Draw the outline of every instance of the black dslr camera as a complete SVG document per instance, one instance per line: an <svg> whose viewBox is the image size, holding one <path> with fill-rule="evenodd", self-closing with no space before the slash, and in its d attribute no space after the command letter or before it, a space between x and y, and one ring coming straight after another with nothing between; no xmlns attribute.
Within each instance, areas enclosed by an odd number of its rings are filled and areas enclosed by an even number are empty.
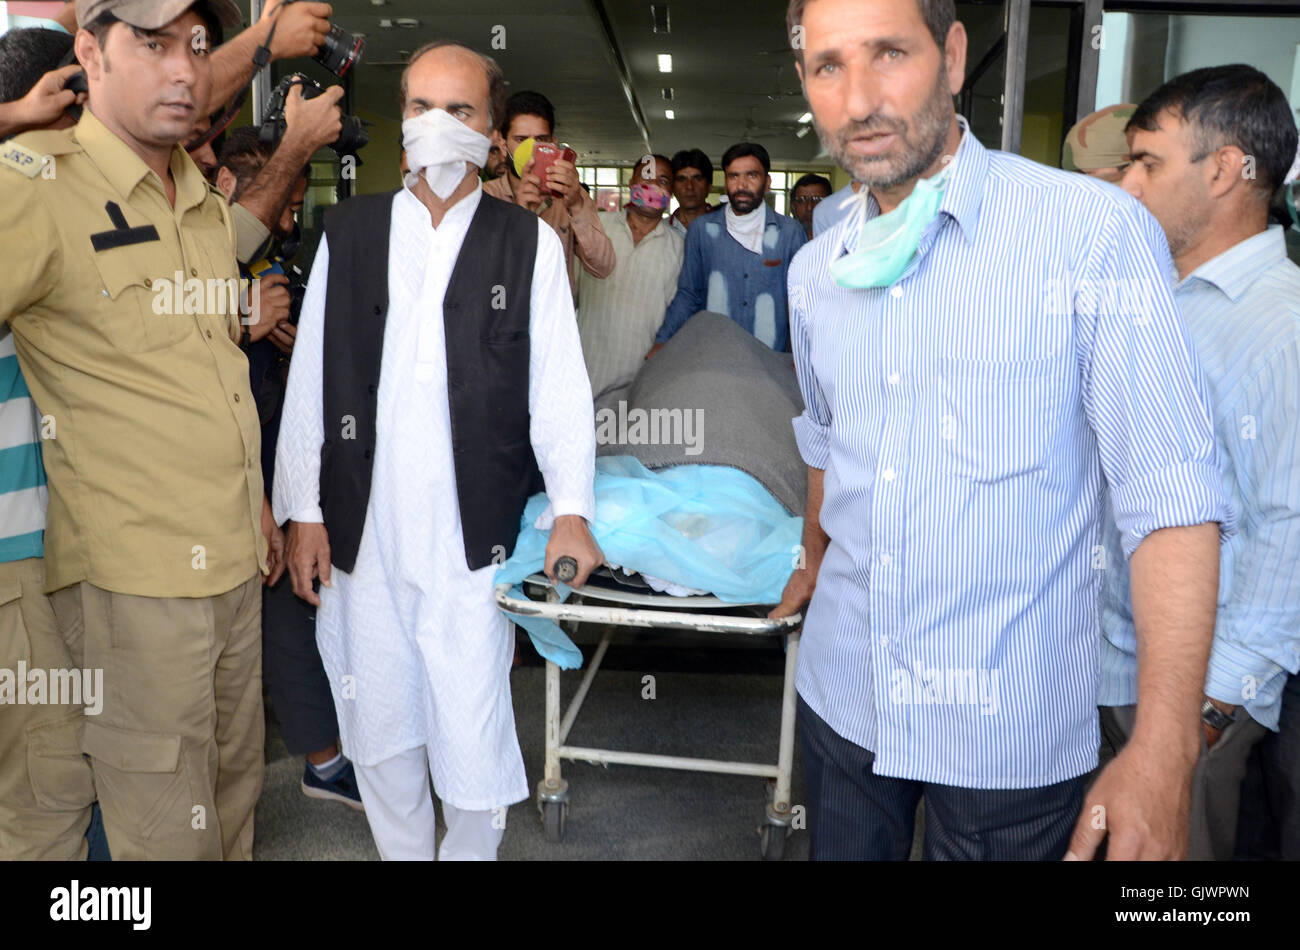
<svg viewBox="0 0 1300 950"><path fill-rule="evenodd" d="M341 79L361 58L365 48L365 41L363 37L345 31L335 24L331 23L331 28L313 59ZM283 0L282 7L284 7L298 0Z"/></svg>
<svg viewBox="0 0 1300 950"><path fill-rule="evenodd" d="M312 79L299 75L293 75L284 78L271 93L268 99L265 116L259 128L258 136L260 144L272 150L278 146L286 131L285 105L289 92L294 85L301 85L304 99L316 98L324 89ZM366 130L364 121L357 117L344 114L341 119L342 130L338 139L329 146L341 157L350 155L355 156L369 141L369 134Z"/></svg>

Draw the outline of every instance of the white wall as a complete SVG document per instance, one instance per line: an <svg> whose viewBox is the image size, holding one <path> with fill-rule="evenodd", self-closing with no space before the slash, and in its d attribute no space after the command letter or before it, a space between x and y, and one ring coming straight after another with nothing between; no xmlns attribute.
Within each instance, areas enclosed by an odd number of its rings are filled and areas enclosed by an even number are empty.
<svg viewBox="0 0 1300 950"><path fill-rule="evenodd" d="M1297 77L1296 72L1297 47L1300 42L1300 17L1192 16L1173 16L1170 25L1170 43L1166 64L1166 79L1195 68L1245 62L1265 73L1289 95L1293 108L1300 106L1296 96Z"/></svg>
<svg viewBox="0 0 1300 950"><path fill-rule="evenodd" d="M1287 93L1293 108L1300 108L1300 17L1263 17L1106 13L1103 20L1105 45L1101 51L1096 108L1102 108L1122 101L1134 54L1130 40L1135 17L1167 17L1169 21L1169 38L1164 67L1165 80L1192 69L1240 62L1252 65L1266 74ZM1155 90L1133 90L1134 101Z"/></svg>

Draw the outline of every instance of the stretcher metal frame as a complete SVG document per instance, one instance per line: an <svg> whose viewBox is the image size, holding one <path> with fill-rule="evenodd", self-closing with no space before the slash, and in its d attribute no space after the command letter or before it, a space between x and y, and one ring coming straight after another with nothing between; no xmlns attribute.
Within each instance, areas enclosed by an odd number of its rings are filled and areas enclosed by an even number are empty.
<svg viewBox="0 0 1300 950"><path fill-rule="evenodd" d="M561 602L551 581L540 573L526 578L524 585L543 592L545 600L514 597L509 583L495 585L496 603L507 612L562 622L603 624L608 627L588 663L574 697L561 718L560 667L552 661L546 662L545 757L544 777L537 785L537 802L548 841L557 842L564 838L570 791L562 775L561 762L565 759L603 765L615 764L762 777L767 779L768 802L758 832L761 857L779 861L792 825L791 790L796 701L794 680L802 615L777 619L740 617L708 612L761 605L729 603L708 595L681 597L588 587L576 589L573 596L584 602ZM786 646L777 764L732 761L572 746L565 743L611 641L614 627L636 627L757 637L784 636Z"/></svg>

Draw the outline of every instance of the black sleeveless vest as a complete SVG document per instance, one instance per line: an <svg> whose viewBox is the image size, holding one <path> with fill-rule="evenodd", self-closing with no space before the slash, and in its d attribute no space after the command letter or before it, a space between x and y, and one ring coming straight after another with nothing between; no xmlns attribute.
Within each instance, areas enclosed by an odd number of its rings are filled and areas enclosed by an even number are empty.
<svg viewBox="0 0 1300 950"><path fill-rule="evenodd" d="M512 554L526 500L543 486L531 445L529 419L530 298L538 230L536 215L483 193L463 243L443 303L454 472L467 566L473 571ZM353 197L326 212L324 226L330 252L324 321L323 398L325 437L321 452L320 501L334 565L347 573L354 569L369 501L376 436L377 399L388 297L390 223L395 192Z"/></svg>

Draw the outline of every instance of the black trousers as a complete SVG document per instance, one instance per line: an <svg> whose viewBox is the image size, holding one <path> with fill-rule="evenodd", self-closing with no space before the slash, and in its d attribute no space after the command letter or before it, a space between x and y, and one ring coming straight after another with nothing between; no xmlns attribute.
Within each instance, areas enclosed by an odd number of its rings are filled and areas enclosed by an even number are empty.
<svg viewBox="0 0 1300 950"><path fill-rule="evenodd" d="M969 789L875 775L873 771L874 754L840 736L799 697L798 722L805 767L812 860L906 860L911 852L917 804L925 797L925 832L923 854L925 860L1059 860L1065 854L1082 805L1086 775L1038 789Z"/></svg>
<svg viewBox="0 0 1300 950"><path fill-rule="evenodd" d="M307 755L327 748L338 741L338 722L330 687L316 643L315 608L294 594L287 570L276 586L263 589L263 678L270 695L272 711L280 726L288 751L293 755Z"/></svg>
<svg viewBox="0 0 1300 950"><path fill-rule="evenodd" d="M1300 675L1293 674L1288 679L1284 690L1278 732L1268 734L1252 750L1242 788L1235 859L1300 861Z"/></svg>

